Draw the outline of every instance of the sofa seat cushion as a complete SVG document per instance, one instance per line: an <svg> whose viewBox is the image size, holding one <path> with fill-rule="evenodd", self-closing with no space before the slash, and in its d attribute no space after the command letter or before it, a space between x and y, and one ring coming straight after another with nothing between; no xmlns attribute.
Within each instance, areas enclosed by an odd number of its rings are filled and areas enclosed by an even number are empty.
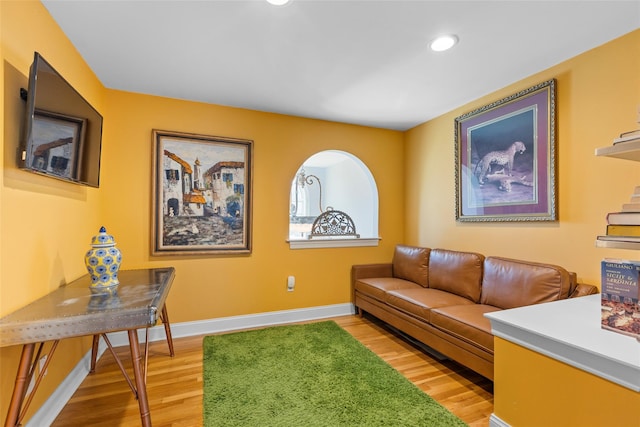
<svg viewBox="0 0 640 427"><path fill-rule="evenodd" d="M424 289L422 286L410 281L397 278L369 278L356 280L354 286L356 291L372 297L383 302L387 292L392 290L403 289Z"/></svg>
<svg viewBox="0 0 640 427"><path fill-rule="evenodd" d="M407 288L405 289L391 290L387 292L385 301L388 305L418 318L423 321L430 323L431 319L431 310L440 307L454 305L475 305L470 300L448 292L435 289L423 288Z"/></svg>
<svg viewBox="0 0 640 427"><path fill-rule="evenodd" d="M488 305L478 304L468 305L468 304L463 305L449 306L436 308L431 311L431 324L435 327L459 339L474 345L484 350L493 354L493 336L489 319L483 314L502 310L500 308Z"/></svg>

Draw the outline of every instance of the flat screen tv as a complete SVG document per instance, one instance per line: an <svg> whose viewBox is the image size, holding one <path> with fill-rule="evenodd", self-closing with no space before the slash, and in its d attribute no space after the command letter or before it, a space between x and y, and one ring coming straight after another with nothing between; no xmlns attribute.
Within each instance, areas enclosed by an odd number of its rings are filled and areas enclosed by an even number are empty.
<svg viewBox="0 0 640 427"><path fill-rule="evenodd" d="M33 63L30 69L28 90L21 89L21 95L26 101L25 122L18 155L18 166L23 169L55 178L93 187L99 187L100 163L103 117L36 51Z"/></svg>

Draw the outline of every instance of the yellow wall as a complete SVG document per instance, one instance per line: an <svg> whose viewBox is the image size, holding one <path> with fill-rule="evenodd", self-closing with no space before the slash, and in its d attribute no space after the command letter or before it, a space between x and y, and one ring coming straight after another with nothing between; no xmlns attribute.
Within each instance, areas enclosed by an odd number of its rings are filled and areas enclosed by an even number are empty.
<svg viewBox="0 0 640 427"><path fill-rule="evenodd" d="M0 317L57 288L62 283L76 278L85 273L82 257L87 248L87 238L95 232L100 220L100 194L98 190L73 185L27 173L16 168L16 153L25 104L19 97L19 89L27 86L28 74L34 51L40 51L99 111L104 109L104 89L40 2L0 1L0 24L3 101L1 125L2 133L2 167L0 191ZM88 344L86 339L64 340L58 348L56 359L32 405L35 410L61 382L86 350ZM10 386L14 379L20 347L0 348L0 375L2 382L0 393L0 415L4 420L9 402Z"/></svg>
<svg viewBox="0 0 640 427"><path fill-rule="evenodd" d="M477 251L487 255L497 255L558 264L577 273L581 281L599 285L599 261L604 257L640 258L638 254L631 251L596 248L594 243L597 234L605 234L605 217L607 212L619 210L622 204L628 201L636 185L640 185L640 164L629 161L594 156L595 148L609 145L619 133L640 127L636 122L637 108L640 103L640 29L507 87L419 126L407 132L405 149L406 215L405 242L427 246ZM454 118L551 78L557 79L557 184L559 221L547 223L459 223L455 222Z"/></svg>
<svg viewBox="0 0 640 427"><path fill-rule="evenodd" d="M176 278L167 302L172 322L178 322L350 302L350 267L353 262L387 261L391 259L393 246L402 240L403 232L401 207L403 202L400 182L385 177L402 175L402 133L170 99L108 90L106 116L109 122L103 154L103 171L100 192L104 202L103 221L110 233L114 235L123 254L123 268L172 265L176 267ZM253 250L251 256L181 257L151 257L149 253L150 232L152 128L249 139L254 141L253 212ZM351 248L290 250L287 242L289 194L291 182L299 166L313 153L327 149L337 149L353 153L368 166L377 182L380 201L380 234L383 238L379 248ZM286 292L287 275L296 275L296 291Z"/></svg>
<svg viewBox="0 0 640 427"><path fill-rule="evenodd" d="M594 249L594 236L604 231L604 214L627 200L634 186L640 184L638 164L592 156L596 147L607 145L618 132L635 128L635 110L640 101L640 54L640 30L404 133L113 91L104 88L38 1L0 1L2 77L3 87L0 199L0 317L16 309L85 273L82 259L91 238L102 224L115 236L124 258L123 269L175 265L177 274L168 302L172 321L177 322L349 302L349 269L352 263L389 261L395 243L405 242L554 262L576 271L583 279L597 284L598 261L605 256L629 256L628 252ZM558 78L559 223L544 224L458 224L454 222L453 120L458 115L552 77ZM253 253L249 256L223 257L150 257L151 132L153 128L254 140ZM16 170L15 157L23 106L17 90L25 86L34 49L43 54L105 117L100 189L76 186ZM381 245L377 248L289 250L286 240L289 185L298 167L310 154L327 149L347 150L367 164L378 184ZM65 340L33 405L35 411L88 349L87 340ZM0 348L0 414L5 415L20 347ZM296 292L287 293L285 284L287 275L297 276Z"/></svg>
<svg viewBox="0 0 640 427"><path fill-rule="evenodd" d="M401 177L403 172L403 134L399 132L285 116L108 90L103 87L40 3L1 1L0 6L4 91L0 226L1 255L0 316L5 315L85 273L83 258L92 237L103 224L114 236L123 255L123 269L171 265L176 268L176 276L168 302L172 323L350 302L350 266L354 263L389 261L395 244L401 242L404 234L402 181L387 177ZM150 257L152 129L157 129L250 139L254 141L253 199L253 253L247 256ZM101 185L99 189L82 187L31 174L16 168L15 157L24 105L18 96L19 87L26 87L29 68L36 49L103 114L104 122ZM290 250L287 242L290 183L302 161L316 152L327 149L343 150L357 156L368 166L379 186L380 247ZM32 406L34 412L66 376L88 349L88 340L62 340L53 362ZM1 385L0 391L0 416L6 415L20 347L0 348ZM287 275L296 275L296 291L286 292Z"/></svg>
<svg viewBox="0 0 640 427"><path fill-rule="evenodd" d="M640 415L636 409L640 404L640 394L624 387L500 338L495 338L494 414L501 420L511 426L526 427L550 426L583 427L596 427L613 425L628 426L640 426Z"/></svg>

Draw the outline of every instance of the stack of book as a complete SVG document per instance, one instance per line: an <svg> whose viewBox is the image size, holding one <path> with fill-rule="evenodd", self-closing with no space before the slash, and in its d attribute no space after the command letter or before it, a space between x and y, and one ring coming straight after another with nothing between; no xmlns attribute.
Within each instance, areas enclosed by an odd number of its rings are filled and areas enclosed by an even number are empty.
<svg viewBox="0 0 640 427"><path fill-rule="evenodd" d="M640 294L639 290L640 280L640 262L636 261L613 259L604 259L601 264L601 324L602 328L635 337L640 341L640 307L639 302Z"/></svg>
<svg viewBox="0 0 640 427"><path fill-rule="evenodd" d="M632 131L626 132L625 132L619 135L619 137L614 138L613 143L614 145L625 142L640 142L640 129Z"/></svg>
<svg viewBox="0 0 640 427"><path fill-rule="evenodd" d="M620 211L607 213L607 221L606 236L598 236L598 240L607 241L630 242L635 242L640 243L640 186L636 186L629 202L623 204Z"/></svg>

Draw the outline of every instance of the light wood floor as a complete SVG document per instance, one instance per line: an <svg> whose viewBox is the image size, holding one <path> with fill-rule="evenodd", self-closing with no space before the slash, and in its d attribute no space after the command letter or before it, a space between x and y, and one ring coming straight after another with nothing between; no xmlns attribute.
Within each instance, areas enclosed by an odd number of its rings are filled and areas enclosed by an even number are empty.
<svg viewBox="0 0 640 427"><path fill-rule="evenodd" d="M343 316L332 319L356 338L432 397L472 427L487 427L493 407L493 383L479 375L451 361L440 362L395 335L373 317ZM147 386L152 421L155 427L170 426L202 426L202 336L174 339L175 357L169 357L166 341L151 342ZM96 372L87 377L54 422L53 427L80 426L140 426L138 405L110 353L106 351L97 363ZM128 370L128 347L120 347L117 351Z"/></svg>

